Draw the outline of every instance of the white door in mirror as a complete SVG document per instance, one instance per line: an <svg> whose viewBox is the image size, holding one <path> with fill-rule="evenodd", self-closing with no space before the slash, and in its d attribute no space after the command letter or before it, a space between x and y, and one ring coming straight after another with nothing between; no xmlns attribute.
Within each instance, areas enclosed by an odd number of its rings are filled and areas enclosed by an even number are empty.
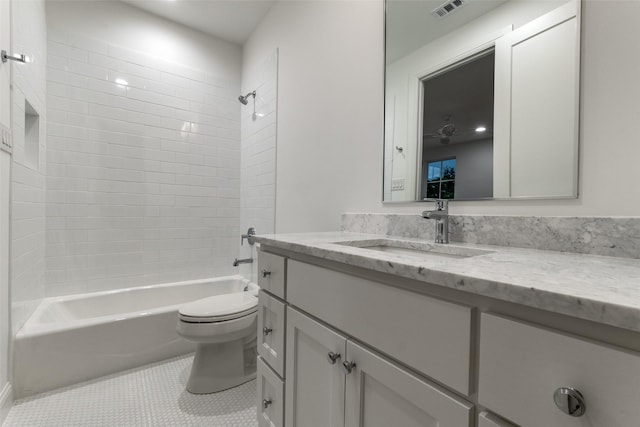
<svg viewBox="0 0 640 427"><path fill-rule="evenodd" d="M548 198L577 196L578 122L580 47L580 1L574 0L517 29L496 41L494 129L494 198L514 198L531 197Z"/></svg>

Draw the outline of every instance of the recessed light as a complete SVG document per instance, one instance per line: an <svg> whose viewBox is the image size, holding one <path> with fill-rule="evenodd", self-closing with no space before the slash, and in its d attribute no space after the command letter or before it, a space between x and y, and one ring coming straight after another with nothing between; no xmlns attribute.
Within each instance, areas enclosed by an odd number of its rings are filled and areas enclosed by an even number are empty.
<svg viewBox="0 0 640 427"><path fill-rule="evenodd" d="M486 131L486 127L480 126L475 129L476 132L484 132Z"/></svg>

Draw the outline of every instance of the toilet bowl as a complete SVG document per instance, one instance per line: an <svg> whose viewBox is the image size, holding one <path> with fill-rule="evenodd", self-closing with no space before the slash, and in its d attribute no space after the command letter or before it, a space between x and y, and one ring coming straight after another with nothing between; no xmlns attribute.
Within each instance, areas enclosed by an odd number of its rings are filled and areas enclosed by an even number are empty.
<svg viewBox="0 0 640 427"><path fill-rule="evenodd" d="M186 386L187 391L196 394L204 394L217 392L237 386L255 378L256 374L257 324L257 308L258 300L254 292L248 291L215 296L195 301L179 307L179 321L177 327L178 334L186 340L196 343L196 351L188 382Z"/></svg>

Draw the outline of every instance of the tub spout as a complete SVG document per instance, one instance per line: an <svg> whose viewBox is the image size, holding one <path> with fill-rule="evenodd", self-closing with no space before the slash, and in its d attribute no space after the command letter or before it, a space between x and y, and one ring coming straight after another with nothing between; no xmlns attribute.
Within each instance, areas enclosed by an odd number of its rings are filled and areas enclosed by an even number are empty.
<svg viewBox="0 0 640 427"><path fill-rule="evenodd" d="M233 266L236 267L240 265L241 264L249 264L253 263L253 258L241 259L236 258L233 263Z"/></svg>

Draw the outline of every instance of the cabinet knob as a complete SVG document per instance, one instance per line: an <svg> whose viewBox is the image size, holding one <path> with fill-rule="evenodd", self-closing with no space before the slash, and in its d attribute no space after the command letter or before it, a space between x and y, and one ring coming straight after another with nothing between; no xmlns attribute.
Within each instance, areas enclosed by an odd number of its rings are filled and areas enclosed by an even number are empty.
<svg viewBox="0 0 640 427"><path fill-rule="evenodd" d="M271 271L265 269L261 271L262 277L265 278L266 278L271 275Z"/></svg>
<svg viewBox="0 0 640 427"><path fill-rule="evenodd" d="M272 404L272 400L270 399L263 399L262 402L263 407L266 409Z"/></svg>
<svg viewBox="0 0 640 427"><path fill-rule="evenodd" d="M356 363L351 361L344 361L342 364L344 370L346 374L350 374L355 367L356 367Z"/></svg>
<svg viewBox="0 0 640 427"><path fill-rule="evenodd" d="M327 356L329 363L333 365L337 362L336 361L340 359L341 358L341 354L339 353L329 352Z"/></svg>
<svg viewBox="0 0 640 427"><path fill-rule="evenodd" d="M273 329L268 327L263 327L263 334L265 335L269 335L272 331L273 333Z"/></svg>
<svg viewBox="0 0 640 427"><path fill-rule="evenodd" d="M570 416L577 417L584 415L586 408L584 397L578 390L568 387L560 387L553 393L553 399L557 407L562 411Z"/></svg>

